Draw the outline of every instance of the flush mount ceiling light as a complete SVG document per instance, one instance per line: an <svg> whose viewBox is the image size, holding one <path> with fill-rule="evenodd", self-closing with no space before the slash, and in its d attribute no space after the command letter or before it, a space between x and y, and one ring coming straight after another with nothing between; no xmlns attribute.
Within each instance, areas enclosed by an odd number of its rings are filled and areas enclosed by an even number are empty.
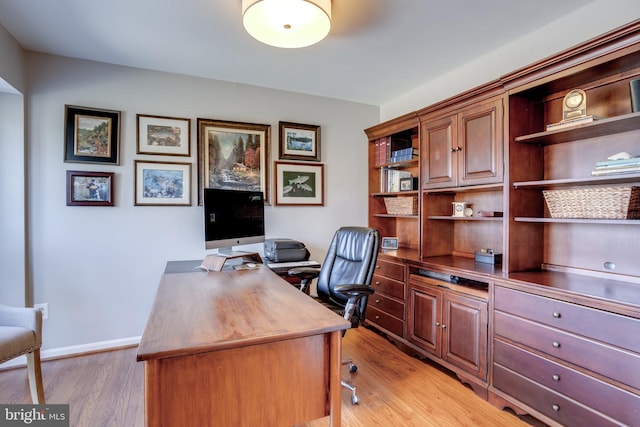
<svg viewBox="0 0 640 427"><path fill-rule="evenodd" d="M284 48L298 48L312 45L325 38L329 32L331 24L331 0L242 0L243 25L248 33L257 40L272 46Z"/></svg>

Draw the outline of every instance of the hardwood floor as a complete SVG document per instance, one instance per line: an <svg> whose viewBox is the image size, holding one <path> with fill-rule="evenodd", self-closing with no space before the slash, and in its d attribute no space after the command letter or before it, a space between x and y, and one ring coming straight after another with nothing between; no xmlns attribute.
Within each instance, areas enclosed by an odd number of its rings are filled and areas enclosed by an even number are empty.
<svg viewBox="0 0 640 427"><path fill-rule="evenodd" d="M359 370L352 378L358 389L360 405L351 405L349 391L343 390L342 426L347 427L402 426L412 427L447 426L519 426L528 427L528 424L509 412L499 410L477 396L454 377L435 366L406 355L374 331L362 327L347 332L344 338L343 356L353 358ZM44 361L42 367L47 403L68 403L70 407L70 425L74 427L127 427L144 425L143 364L136 362L136 347L57 360ZM0 371L0 403L31 403L25 367ZM321 419L302 425L306 427L328 426L327 419ZM350 375L345 366L343 374L346 378Z"/></svg>

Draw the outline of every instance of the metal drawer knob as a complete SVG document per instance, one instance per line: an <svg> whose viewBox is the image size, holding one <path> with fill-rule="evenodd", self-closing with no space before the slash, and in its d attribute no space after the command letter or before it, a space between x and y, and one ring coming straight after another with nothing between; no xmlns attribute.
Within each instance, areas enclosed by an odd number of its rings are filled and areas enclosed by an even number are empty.
<svg viewBox="0 0 640 427"><path fill-rule="evenodd" d="M560 376L556 374L554 374L553 376L552 374L552 379L557 382L558 381L560 381Z"/></svg>
<svg viewBox="0 0 640 427"><path fill-rule="evenodd" d="M553 411L558 412L560 410L560 406L556 404L553 404L552 407Z"/></svg>
<svg viewBox="0 0 640 427"><path fill-rule="evenodd" d="M378 304L381 302L379 301L381 300L377 299L374 301Z"/></svg>
<svg viewBox="0 0 640 427"><path fill-rule="evenodd" d="M555 341L552 344L552 346L555 348L560 348L561 346L561 344L559 342Z"/></svg>
<svg viewBox="0 0 640 427"><path fill-rule="evenodd" d="M555 318L561 318L561 313L557 312L553 312L552 316Z"/></svg>
<svg viewBox="0 0 640 427"><path fill-rule="evenodd" d="M378 282L377 280L375 283L376 286L379 286L380 284L379 280Z"/></svg>
<svg viewBox="0 0 640 427"><path fill-rule="evenodd" d="M376 315L375 318L377 320L381 317L378 315Z"/></svg>
<svg viewBox="0 0 640 427"><path fill-rule="evenodd" d="M444 325L443 323L441 326L442 329L445 329L446 327L445 323Z"/></svg>
<svg viewBox="0 0 640 427"><path fill-rule="evenodd" d="M440 322L436 322L435 324L437 328L438 327L440 326Z"/></svg>

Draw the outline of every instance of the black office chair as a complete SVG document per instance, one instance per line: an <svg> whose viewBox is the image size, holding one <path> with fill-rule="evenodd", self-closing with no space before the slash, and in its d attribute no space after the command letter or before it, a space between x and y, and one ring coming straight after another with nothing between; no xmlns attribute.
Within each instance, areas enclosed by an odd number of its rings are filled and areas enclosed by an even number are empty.
<svg viewBox="0 0 640 427"><path fill-rule="evenodd" d="M301 278L301 291L306 292L313 279L318 278L317 285L317 300L349 321L352 328L358 327L364 320L368 296L375 291L370 285L377 259L380 238L377 230L364 227L342 227L335 234L321 268L300 267L289 270L287 274ZM341 384L352 392L351 401L353 405L359 403L355 386L343 380ZM343 360L342 365L349 365L350 372L356 372L357 367L352 360Z"/></svg>

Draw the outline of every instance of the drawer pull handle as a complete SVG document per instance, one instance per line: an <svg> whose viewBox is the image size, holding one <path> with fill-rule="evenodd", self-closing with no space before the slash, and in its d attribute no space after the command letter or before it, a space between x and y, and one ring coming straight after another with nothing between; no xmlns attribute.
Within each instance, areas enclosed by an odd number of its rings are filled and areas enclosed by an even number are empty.
<svg viewBox="0 0 640 427"><path fill-rule="evenodd" d="M442 329L445 329L446 327L445 323L444 325L443 323L441 326Z"/></svg>
<svg viewBox="0 0 640 427"><path fill-rule="evenodd" d="M440 324L440 323L441 322L437 322L435 323L436 327L442 326Z"/></svg>
<svg viewBox="0 0 640 427"><path fill-rule="evenodd" d="M380 317L381 316L377 315L375 317L376 320L380 319Z"/></svg>
<svg viewBox="0 0 640 427"><path fill-rule="evenodd" d="M558 412L560 410L560 406L556 404L553 404L552 406L552 410L556 412Z"/></svg>
<svg viewBox="0 0 640 427"><path fill-rule="evenodd" d="M555 318L561 318L561 313L557 312L553 312L552 316Z"/></svg>
<svg viewBox="0 0 640 427"><path fill-rule="evenodd" d="M560 381L560 376L556 374L554 374L553 376L552 374L552 379L557 382Z"/></svg>
<svg viewBox="0 0 640 427"><path fill-rule="evenodd" d="M378 265L377 264L375 268L378 269L382 268Z"/></svg>
<svg viewBox="0 0 640 427"><path fill-rule="evenodd" d="M375 300L376 304L379 304L381 302L379 301L381 300L377 299Z"/></svg>
<svg viewBox="0 0 640 427"><path fill-rule="evenodd" d="M376 286L379 286L380 284L379 280L378 282L377 280L375 283Z"/></svg>
<svg viewBox="0 0 640 427"><path fill-rule="evenodd" d="M561 344L559 342L555 341L552 344L552 346L555 348L560 348L561 346Z"/></svg>

